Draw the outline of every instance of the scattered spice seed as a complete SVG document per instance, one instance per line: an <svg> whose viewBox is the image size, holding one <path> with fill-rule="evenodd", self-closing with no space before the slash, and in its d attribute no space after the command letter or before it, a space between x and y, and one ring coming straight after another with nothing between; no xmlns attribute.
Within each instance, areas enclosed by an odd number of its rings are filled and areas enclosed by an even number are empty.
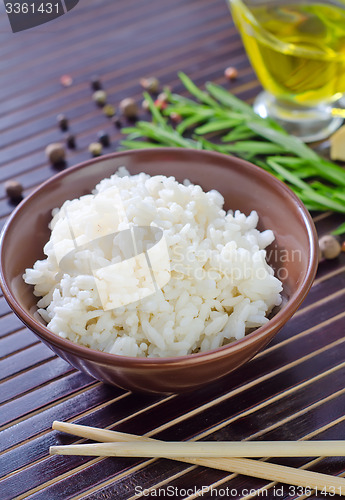
<svg viewBox="0 0 345 500"><path fill-rule="evenodd" d="M154 77L150 77L146 78L142 78L140 81L141 86L150 93L157 93L159 90L160 83L158 79Z"/></svg>
<svg viewBox="0 0 345 500"><path fill-rule="evenodd" d="M69 134L66 138L66 144L69 149L75 149L76 147L76 143L75 136L71 134Z"/></svg>
<svg viewBox="0 0 345 500"><path fill-rule="evenodd" d="M69 87L73 84L73 80L71 76L66 74L67 75L62 75L60 78L60 83L65 87Z"/></svg>
<svg viewBox="0 0 345 500"><path fill-rule="evenodd" d="M100 106L102 106L106 103L107 97L107 95L105 91L103 90L98 90L94 92L92 97L95 102Z"/></svg>
<svg viewBox="0 0 345 500"><path fill-rule="evenodd" d="M323 257L328 260L328 259L332 259L336 258L340 255L341 251L341 246L337 238L331 235L325 235L319 239L319 246Z"/></svg>
<svg viewBox="0 0 345 500"><path fill-rule="evenodd" d="M172 112L170 115L170 119L171 119L173 123L180 123L182 120L182 116L179 114L175 112Z"/></svg>
<svg viewBox="0 0 345 500"><path fill-rule="evenodd" d="M142 102L141 106L143 110L148 111L149 111L149 103L145 98Z"/></svg>
<svg viewBox="0 0 345 500"><path fill-rule="evenodd" d="M109 134L103 131L99 131L101 132L98 132L98 140L101 145L105 147L109 147L110 145L110 139Z"/></svg>
<svg viewBox="0 0 345 500"><path fill-rule="evenodd" d="M344 252L345 252L345 241L343 241L341 247L341 251Z"/></svg>
<svg viewBox="0 0 345 500"><path fill-rule="evenodd" d="M65 161L65 158L66 154L64 145L60 143L52 143L47 146L45 150L45 153L47 157L52 165L59 165Z"/></svg>
<svg viewBox="0 0 345 500"><path fill-rule="evenodd" d="M160 100L162 99L157 98L154 102L155 107L159 109L159 110L163 110L166 109L167 105L167 102L164 100Z"/></svg>
<svg viewBox="0 0 345 500"><path fill-rule="evenodd" d="M98 142L93 142L92 144L91 142L88 148L88 149L92 156L95 157L100 156L102 153L102 144L101 144Z"/></svg>
<svg viewBox="0 0 345 500"><path fill-rule="evenodd" d="M112 120L113 123L115 127L120 128L122 127L122 123L119 117L115 116L114 116Z"/></svg>
<svg viewBox="0 0 345 500"><path fill-rule="evenodd" d="M67 131L69 125L68 120L65 115L61 114L60 113L57 117L57 121L59 126L62 131Z"/></svg>
<svg viewBox="0 0 345 500"><path fill-rule="evenodd" d="M167 102L168 100L168 96L166 92L160 92L162 93L158 94L157 99L158 100L163 102Z"/></svg>
<svg viewBox="0 0 345 500"><path fill-rule="evenodd" d="M21 183L15 180L9 180L5 182L5 190L7 195L11 200L12 201L18 201L22 199L23 187Z"/></svg>
<svg viewBox="0 0 345 500"><path fill-rule="evenodd" d="M119 106L121 112L125 117L129 118L133 118L137 117L138 113L138 107L134 99L130 98L126 98L121 101Z"/></svg>
<svg viewBox="0 0 345 500"><path fill-rule="evenodd" d="M110 104L106 104L103 108L103 112L107 117L111 117L115 115L116 110L114 106Z"/></svg>
<svg viewBox="0 0 345 500"><path fill-rule="evenodd" d="M100 80L97 76L93 76L91 80L91 89L95 91L101 90L102 89L102 85Z"/></svg>
<svg viewBox="0 0 345 500"><path fill-rule="evenodd" d="M227 67L224 72L224 76L229 80L234 80L238 78L238 70L234 67Z"/></svg>

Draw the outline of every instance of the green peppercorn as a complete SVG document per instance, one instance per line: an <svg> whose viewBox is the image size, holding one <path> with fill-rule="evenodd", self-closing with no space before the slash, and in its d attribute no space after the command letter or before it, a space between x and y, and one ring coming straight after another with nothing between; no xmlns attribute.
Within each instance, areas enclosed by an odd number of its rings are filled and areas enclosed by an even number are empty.
<svg viewBox="0 0 345 500"><path fill-rule="evenodd" d="M107 99L107 95L105 91L103 90L98 90L94 92L93 96L92 96L94 101L100 106L106 105L105 104Z"/></svg>
<svg viewBox="0 0 345 500"><path fill-rule="evenodd" d="M111 117L115 115L116 109L115 111L115 107L110 104L106 104L103 108L103 112L106 116L111 118Z"/></svg>
<svg viewBox="0 0 345 500"><path fill-rule="evenodd" d="M102 145L98 142L93 142L92 144L91 142L88 148L88 149L92 156L95 157L100 156L102 153Z"/></svg>

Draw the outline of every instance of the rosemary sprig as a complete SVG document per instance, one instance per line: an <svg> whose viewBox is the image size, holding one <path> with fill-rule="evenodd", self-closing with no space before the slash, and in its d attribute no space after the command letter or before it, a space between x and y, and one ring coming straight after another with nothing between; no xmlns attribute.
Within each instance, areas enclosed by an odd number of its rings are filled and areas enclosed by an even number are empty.
<svg viewBox="0 0 345 500"><path fill-rule="evenodd" d="M323 158L297 138L290 135L271 119L259 117L248 104L239 99L220 86L210 83L206 84L206 92L200 89L183 73L178 74L186 89L192 95L193 99L173 93L166 89L168 106L163 112L157 108L149 94L143 93L152 116L152 122L139 121L134 126L121 130L128 137L122 141L122 146L127 149L167 146L211 150L238 156L252 161L285 182L300 198L310 210L327 211L329 210L345 214L345 170L334 163ZM168 119L171 113L180 114L182 121L174 128ZM334 231L334 234L345 234L345 223ZM216 139L212 138L216 133Z"/></svg>

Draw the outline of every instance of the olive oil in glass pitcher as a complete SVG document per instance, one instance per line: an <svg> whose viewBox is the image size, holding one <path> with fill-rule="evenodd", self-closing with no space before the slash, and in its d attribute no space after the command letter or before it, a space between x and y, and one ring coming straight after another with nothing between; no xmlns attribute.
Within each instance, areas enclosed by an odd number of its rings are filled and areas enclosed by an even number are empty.
<svg viewBox="0 0 345 500"><path fill-rule="evenodd" d="M258 114L264 117L270 116L278 121L290 132L307 142L325 138L340 126L342 119L334 116L333 108L345 91L345 1L303 1L269 0L264 2L259 0L229 0L234 20L241 34L246 51L253 67L265 91L256 98L254 108Z"/></svg>

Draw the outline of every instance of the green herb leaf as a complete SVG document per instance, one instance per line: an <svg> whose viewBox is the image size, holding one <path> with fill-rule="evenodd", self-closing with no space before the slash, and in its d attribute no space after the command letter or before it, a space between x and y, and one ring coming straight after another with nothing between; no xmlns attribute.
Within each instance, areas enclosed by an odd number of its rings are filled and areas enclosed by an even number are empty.
<svg viewBox="0 0 345 500"><path fill-rule="evenodd" d="M293 185L301 189L301 190L305 190L308 191L313 189L309 186L309 185L279 164L273 160L268 158L267 162L269 166L283 178Z"/></svg>
<svg viewBox="0 0 345 500"><path fill-rule="evenodd" d="M333 231L332 232L333 235L340 235L345 234L345 223L344 223L342 224L338 227L338 228Z"/></svg>
<svg viewBox="0 0 345 500"><path fill-rule="evenodd" d="M180 73L180 78L186 89L200 102L166 90L169 106L162 113L155 105L150 95L145 92L144 97L148 101L153 120L152 123L141 121L134 126L121 129L128 137L122 141L122 146L129 149L168 146L213 150L226 154L233 153L242 158L252 161L288 184L310 210L331 210L345 214L345 170L334 163L323 158L298 139L290 135L271 119L258 117L251 107L220 86L210 83L205 84L208 93L198 88L186 74ZM175 128L170 125L167 118L173 111L183 117L183 121ZM221 144L206 139L204 135L230 130L221 137ZM194 129L193 138L183 136L187 129ZM345 222L336 230L335 234L344 234ZM312 183L307 183L304 179L308 179Z"/></svg>
<svg viewBox="0 0 345 500"><path fill-rule="evenodd" d="M266 127L254 122L248 122L247 125L252 131L274 143L281 145L285 150L287 152L292 153L305 159L315 160L316 161L320 160L319 156L301 141L297 138L292 136L286 135L276 130Z"/></svg>
<svg viewBox="0 0 345 500"><path fill-rule="evenodd" d="M220 105L205 92L201 91L194 83L185 73L179 71L178 75L184 85L189 92L197 98L201 102L205 103L211 106L217 107Z"/></svg>
<svg viewBox="0 0 345 500"><path fill-rule="evenodd" d="M234 119L229 119L225 120L212 120L210 121L206 124L195 129L195 133L200 135L204 135L210 133L225 130L227 130L238 125L241 121Z"/></svg>
<svg viewBox="0 0 345 500"><path fill-rule="evenodd" d="M235 110L239 112L245 116L254 118L258 119L257 114L253 111L252 107L247 104L230 93L223 88L210 82L206 83L206 87L210 94L222 104L230 109Z"/></svg>

